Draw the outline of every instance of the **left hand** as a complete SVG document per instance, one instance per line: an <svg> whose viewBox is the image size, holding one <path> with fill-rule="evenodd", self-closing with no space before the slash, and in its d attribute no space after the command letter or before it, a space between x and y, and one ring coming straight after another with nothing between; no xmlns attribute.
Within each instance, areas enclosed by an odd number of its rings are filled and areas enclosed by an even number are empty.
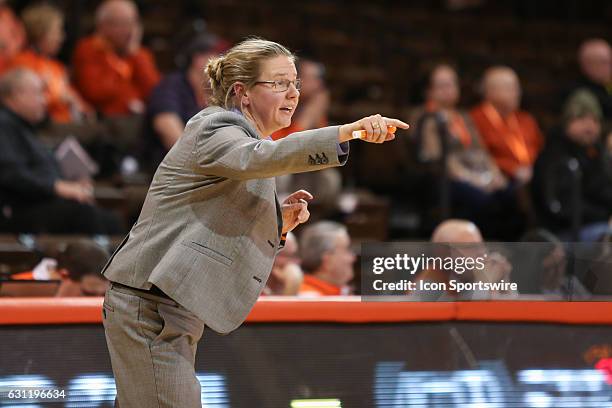
<svg viewBox="0 0 612 408"><path fill-rule="evenodd" d="M309 218L310 214L307 207L307 200L311 200L313 197L310 193L305 190L298 190L287 197L283 202L281 206L283 221L283 233L291 231L300 224L306 222Z"/></svg>

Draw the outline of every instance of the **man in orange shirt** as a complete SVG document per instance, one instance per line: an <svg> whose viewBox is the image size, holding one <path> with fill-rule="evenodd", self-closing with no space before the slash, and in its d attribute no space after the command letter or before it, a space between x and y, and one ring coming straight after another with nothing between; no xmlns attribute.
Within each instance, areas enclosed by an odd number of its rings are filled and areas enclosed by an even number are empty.
<svg viewBox="0 0 612 408"><path fill-rule="evenodd" d="M529 182L532 176L532 167L543 144L543 138L537 123L531 114L519 109L520 105L521 91L518 76L511 68L503 66L496 66L488 69L484 74L483 85L484 98L483 103L472 110L471 115L484 143L500 169L508 176L521 184Z"/></svg>
<svg viewBox="0 0 612 408"><path fill-rule="evenodd" d="M73 64L76 84L81 93L97 110L106 115L121 115L144 112L144 102L154 86L158 83L160 76L152 55L148 50L141 46L142 30L139 20L137 8L133 2L125 0L108 0L101 4L96 12L96 33L81 40L77 45L73 59Z"/></svg>
<svg viewBox="0 0 612 408"><path fill-rule="evenodd" d="M343 225L328 221L320 221L306 228L301 236L301 249L302 267L305 273L303 282L298 293L301 296L315 296L346 295L350 294L350 289L347 285L354 275L353 266L356 258L350 247L350 238L346 229Z"/></svg>

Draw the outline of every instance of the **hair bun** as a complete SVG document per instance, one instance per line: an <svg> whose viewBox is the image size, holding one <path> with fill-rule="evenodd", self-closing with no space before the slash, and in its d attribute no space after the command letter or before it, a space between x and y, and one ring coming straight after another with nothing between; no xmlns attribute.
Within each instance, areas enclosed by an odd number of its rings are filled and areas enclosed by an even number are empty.
<svg viewBox="0 0 612 408"><path fill-rule="evenodd" d="M222 68L224 60L224 56L215 57L210 59L206 67L206 72L208 76L211 80L211 85L215 86L219 86L221 84L222 72Z"/></svg>

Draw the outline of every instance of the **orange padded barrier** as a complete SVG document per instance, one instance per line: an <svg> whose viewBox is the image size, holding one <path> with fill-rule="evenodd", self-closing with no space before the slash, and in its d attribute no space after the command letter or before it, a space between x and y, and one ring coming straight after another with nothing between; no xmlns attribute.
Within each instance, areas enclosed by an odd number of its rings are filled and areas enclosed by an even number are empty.
<svg viewBox="0 0 612 408"><path fill-rule="evenodd" d="M247 319L248 322L325 322L348 323L383 323L437 321L543 322L548 323L612 325L612 302L503 302L499 301L443 303L439 302L363 302L357 297L327 297L314 300L284 297L267 297L259 300ZM0 325L101 323L102 298L1 298L0 303Z"/></svg>

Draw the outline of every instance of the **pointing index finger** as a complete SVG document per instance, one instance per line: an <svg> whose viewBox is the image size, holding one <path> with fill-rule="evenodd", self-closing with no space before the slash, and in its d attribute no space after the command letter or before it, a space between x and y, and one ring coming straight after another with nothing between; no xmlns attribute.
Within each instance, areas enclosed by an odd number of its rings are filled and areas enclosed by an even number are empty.
<svg viewBox="0 0 612 408"><path fill-rule="evenodd" d="M387 118L385 117L384 119L387 124L387 126L393 126L398 127L403 129L407 129L411 126L410 125L398 119L391 118Z"/></svg>

